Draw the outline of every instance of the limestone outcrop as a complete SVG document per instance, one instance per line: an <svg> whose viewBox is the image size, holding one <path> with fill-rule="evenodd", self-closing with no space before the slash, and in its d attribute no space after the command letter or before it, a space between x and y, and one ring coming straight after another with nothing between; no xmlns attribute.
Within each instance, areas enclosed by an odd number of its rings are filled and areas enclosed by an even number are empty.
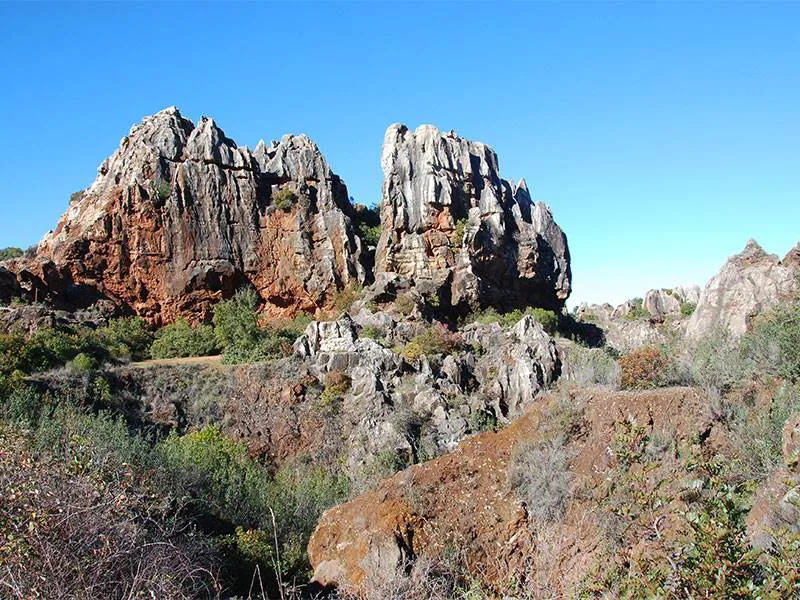
<svg viewBox="0 0 800 600"><path fill-rule="evenodd" d="M516 184L500 178L497 154L485 144L466 140L451 132L444 133L429 125L423 125L413 132L403 125L396 124L389 127L385 136L381 158L384 175L381 212L382 234L376 250L375 275L389 272L434 286L442 305L469 308L491 305L501 309L533 305L559 310L569 295L571 287L570 259L566 236L555 222L549 208L541 202L533 202L524 180Z"/></svg>
<svg viewBox="0 0 800 600"><path fill-rule="evenodd" d="M742 252L729 258L719 273L710 280L701 293L697 307L687 326L687 337L698 340L718 327L725 328L734 336L740 336L746 332L753 318L778 303L796 298L800 293L800 259L800 244L792 249L782 262L777 255L767 254L757 242L750 240Z"/></svg>
<svg viewBox="0 0 800 600"><path fill-rule="evenodd" d="M155 322L170 321L181 315L196 320L206 318L211 304L249 283L258 291L269 313L288 313L328 306L338 290L364 281L365 273L360 261L361 245L348 216L351 210L345 185L331 170L316 145L304 135L286 136L268 146L261 141L253 151L237 145L209 118L204 117L195 125L172 107L145 118L123 138L117 151L100 165L96 180L87 190L75 195L55 230L44 236L37 253L67 275L71 286L89 286L105 297Z"/></svg>

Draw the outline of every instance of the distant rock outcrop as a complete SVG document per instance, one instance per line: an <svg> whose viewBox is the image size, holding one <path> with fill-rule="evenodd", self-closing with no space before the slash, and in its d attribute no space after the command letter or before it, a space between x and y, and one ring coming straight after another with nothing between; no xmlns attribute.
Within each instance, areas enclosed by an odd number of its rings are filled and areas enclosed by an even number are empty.
<svg viewBox="0 0 800 600"><path fill-rule="evenodd" d="M515 185L500 178L497 155L489 146L458 137L454 132L443 133L431 125L422 125L414 133L402 124L388 127L383 144L382 234L376 252L376 276L388 271L424 284L439 294L438 300L445 306L468 308L490 305L500 308L534 305L559 310L569 295L571 287L570 259L566 236L555 222L546 204L532 202L524 180Z"/></svg>
<svg viewBox="0 0 800 600"><path fill-rule="evenodd" d="M700 295L697 307L687 326L687 337L697 339L710 333L717 327L727 328L734 337L746 333L752 318L779 303L797 297L800 293L800 243L793 248L781 262L777 255L767 254L757 242L750 240L742 252L729 258L719 273L710 280Z"/></svg>
<svg viewBox="0 0 800 600"><path fill-rule="evenodd" d="M348 215L351 210L345 185L331 170L315 144L304 135L286 136L268 146L261 141L253 152L226 137L212 119L203 117L196 126L172 107L144 119L121 141L119 149L100 165L95 183L74 198L55 230L44 237L37 252L68 278L65 293L77 285L96 289L99 294L151 320L170 321L180 315L195 319L205 318L212 304L246 283L253 285L272 313L288 313L327 306L337 291L364 280L360 240L355 236Z"/></svg>

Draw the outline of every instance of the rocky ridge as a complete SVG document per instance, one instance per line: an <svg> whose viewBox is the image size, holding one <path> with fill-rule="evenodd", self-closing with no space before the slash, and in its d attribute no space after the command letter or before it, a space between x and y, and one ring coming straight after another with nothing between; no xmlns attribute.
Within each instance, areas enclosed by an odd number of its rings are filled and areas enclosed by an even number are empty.
<svg viewBox="0 0 800 600"><path fill-rule="evenodd" d="M381 158L384 175L381 202L382 233L376 252L376 276L388 272L425 283L444 305L472 309L489 305L504 309L532 305L560 310L571 289L570 257L566 237L555 222L548 207L540 202L534 203L523 179L517 185L500 177L497 155L489 146L458 137L453 131L444 133L429 125L422 125L412 132L403 124L389 126L385 136Z"/></svg>
<svg viewBox="0 0 800 600"><path fill-rule="evenodd" d="M365 282L360 239L355 235L348 215L351 209L345 184L331 170L316 145L307 136L286 136L268 146L261 141L252 152L230 140L212 119L204 117L195 125L172 107L144 119L123 138L117 151L100 165L96 180L87 190L75 195L55 230L47 234L38 246L39 259L10 265L20 280L25 270L56 270L66 283L60 286L43 286L63 304L80 304L88 300L75 292L80 285L151 321L168 322L181 315L196 321L207 317L211 305L247 283L257 289L269 313L289 313L329 306L336 291Z"/></svg>
<svg viewBox="0 0 800 600"><path fill-rule="evenodd" d="M800 242L781 260L775 255L767 254L755 240L750 240L742 252L730 257L718 274L709 281L701 293L697 307L687 326L686 334L691 339L699 339L721 326L726 329L737 338L746 332L754 317L777 304L800 296Z"/></svg>

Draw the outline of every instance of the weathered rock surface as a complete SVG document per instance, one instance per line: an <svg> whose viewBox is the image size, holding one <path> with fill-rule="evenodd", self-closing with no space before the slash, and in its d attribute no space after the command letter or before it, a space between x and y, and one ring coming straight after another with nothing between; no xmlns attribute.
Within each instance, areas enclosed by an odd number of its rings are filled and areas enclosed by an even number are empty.
<svg viewBox="0 0 800 600"><path fill-rule="evenodd" d="M383 181L381 215L383 231L376 251L375 274L390 272L418 281L432 282L445 306L472 307L491 305L501 308L535 305L558 310L569 295L571 287L570 257L566 237L555 222L548 207L541 202L533 203L524 180L515 185L499 177L498 157L488 145L459 138L454 132L443 133L431 125L422 125L413 133L405 125L392 125L386 131L382 153Z"/></svg>
<svg viewBox="0 0 800 600"><path fill-rule="evenodd" d="M335 291L364 280L360 241L354 234L348 215L350 208L346 187L329 167L315 144L304 135L286 136L268 146L262 142L252 151L238 146L210 119L204 117L195 125L172 107L144 119L123 138L117 151L100 165L95 183L75 197L54 231L44 236L37 253L48 259L68 278L64 302L81 300L70 295L72 285L94 287L99 294L153 321L170 321L180 315L202 320L213 302L230 295L245 282L253 285L271 312L311 311L329 304ZM280 207L275 203L278 192L285 198Z"/></svg>
<svg viewBox="0 0 800 600"><path fill-rule="evenodd" d="M668 318L679 318L682 314L681 307L688 304L696 305L699 300L700 292L699 286L688 287L664 288L656 290L649 290L645 296L643 303L643 308L648 311L653 319L657 321L662 321Z"/></svg>
<svg viewBox="0 0 800 600"><path fill-rule="evenodd" d="M513 581L533 597L568 596L604 555L604 537L607 533L601 490L606 480L618 476L609 447L615 422L626 418L645 425L648 434L669 435L681 441L703 434L705 448L712 448L719 438L706 402L694 389L678 388L635 393L591 389L579 391L569 399L580 433L567 440L566 453L574 493L568 496L563 520L551 525L536 518L533 509L510 486L507 467L516 450L540 443L552 435L566 435L565 430L549 431L559 398L547 397L506 429L467 438L452 453L398 473L369 492L325 512L309 544L309 554L318 585L356 589L401 574L420 558L443 561L455 541L460 552L461 565L486 586ZM684 482L674 476L680 459L666 451L653 466L655 476L666 484L662 491L678 492ZM675 532L681 502L676 499L672 505L661 506L653 516L658 519L659 534ZM623 534L623 541L642 554L657 544L655 535L632 531Z"/></svg>
<svg viewBox="0 0 800 600"><path fill-rule="evenodd" d="M776 304L797 297L800 293L800 258L800 249L797 245L781 262L776 255L767 254L754 240L750 240L742 252L730 257L719 273L710 280L701 293L697 306L687 326L687 337L697 339L709 334L717 327L725 328L735 337L745 333L753 318Z"/></svg>

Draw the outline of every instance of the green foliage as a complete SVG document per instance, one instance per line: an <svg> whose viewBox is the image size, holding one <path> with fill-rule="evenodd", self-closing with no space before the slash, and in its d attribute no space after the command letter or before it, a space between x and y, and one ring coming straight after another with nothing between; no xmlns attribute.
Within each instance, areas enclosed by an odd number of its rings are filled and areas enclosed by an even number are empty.
<svg viewBox="0 0 800 600"><path fill-rule="evenodd" d="M202 509L225 521L236 524L242 528L231 541L248 560L272 562L273 556L266 532L273 532L271 511L274 516L281 558L278 568L285 575L305 575L308 567L304 549L322 511L346 498L348 490L347 479L340 475L333 475L318 467L300 462L282 467L272 478L267 467L248 455L244 446L227 438L213 425L180 437L172 435L159 445L159 450L172 476L180 487L190 492ZM262 564L262 568L271 568L273 564Z"/></svg>
<svg viewBox="0 0 800 600"><path fill-rule="evenodd" d="M784 383L775 393L769 402L756 404L748 409L740 407L734 420L732 437L739 459L739 467L747 479L762 482L778 467L783 464L782 435L784 425L791 416L800 410L800 388Z"/></svg>
<svg viewBox="0 0 800 600"><path fill-rule="evenodd" d="M297 200L296 194L287 186L283 186L274 193L272 199L272 204L281 210L286 211L291 210Z"/></svg>
<svg viewBox="0 0 800 600"><path fill-rule="evenodd" d="M394 308L400 315L409 316L413 312L417 305L417 303L412 293L408 292L398 296L394 302Z"/></svg>
<svg viewBox="0 0 800 600"><path fill-rule="evenodd" d="M97 368L97 363L94 358L84 353L79 353L66 365L72 372L88 372Z"/></svg>
<svg viewBox="0 0 800 600"><path fill-rule="evenodd" d="M467 418L469 430L474 433L478 433L496 430L498 425L497 419L493 411L489 410L473 410Z"/></svg>
<svg viewBox="0 0 800 600"><path fill-rule="evenodd" d="M412 362L417 360L423 355L451 354L461 349L463 345L463 339L459 333L449 331L446 326L440 323L434 323L431 327L427 328L423 333L416 336L409 341L403 349L402 353L405 358Z"/></svg>
<svg viewBox="0 0 800 600"><path fill-rule="evenodd" d="M356 284L352 284L336 292L331 301L336 318L343 312L349 310L353 303L357 301L361 296L363 292L362 286Z"/></svg>
<svg viewBox="0 0 800 600"><path fill-rule="evenodd" d="M153 342L154 336L146 321L140 317L124 317L110 320L107 326L99 328L97 333L112 355L116 357L129 357L133 360L143 360L150 357L150 347Z"/></svg>
<svg viewBox="0 0 800 600"><path fill-rule="evenodd" d="M451 245L456 248L460 248L463 242L464 236L465 231L468 220L466 218L462 218L455 223L451 239Z"/></svg>
<svg viewBox="0 0 800 600"><path fill-rule="evenodd" d="M373 209L361 204L354 204L353 217L356 231L365 246L377 246L382 230L380 218L377 208Z"/></svg>
<svg viewBox="0 0 800 600"><path fill-rule="evenodd" d="M632 306L630 310L625 314L624 318L628 320L634 320L646 318L650 318L650 313L643 307L643 298L634 298L631 302Z"/></svg>
<svg viewBox="0 0 800 600"><path fill-rule="evenodd" d="M171 188L169 183L165 181L161 181L156 188L156 194L159 200L163 202L169 198L171 194Z"/></svg>
<svg viewBox="0 0 800 600"><path fill-rule="evenodd" d="M596 384L616 387L620 384L621 370L614 354L608 347L598 348L587 348L574 344L565 348L562 369L562 375L566 381L573 382L581 387Z"/></svg>
<svg viewBox="0 0 800 600"><path fill-rule="evenodd" d="M65 365L79 354L85 354L97 362L101 362L109 357L109 352L97 335L89 330L79 330L68 328L45 328L37 331L27 338L19 334L0 334L0 374L9 375L16 370L29 374L46 370Z"/></svg>
<svg viewBox="0 0 800 600"><path fill-rule="evenodd" d="M37 421L43 405L43 398L32 387L24 385L17 385L11 392L3 408L4 418L13 423L17 423L29 425L34 425Z"/></svg>
<svg viewBox="0 0 800 600"><path fill-rule="evenodd" d="M325 377L325 386L323 391L320 396L320 403L325 406L332 404L333 402L341 399L344 394L348 391L351 385L351 379L346 373L332 369Z"/></svg>
<svg viewBox="0 0 800 600"><path fill-rule="evenodd" d="M794 303L777 306L756 319L752 331L743 337L741 349L743 356L752 362L760 372L780 376L792 381L800 380L800 300Z"/></svg>
<svg viewBox="0 0 800 600"><path fill-rule="evenodd" d="M256 362L287 355L291 350L291 345L296 336L289 332L280 330L259 328L256 311L259 300L255 291L249 287L236 293L234 297L229 300L221 302L214 307L213 323L216 337L223 349L222 356L225 363L239 363Z"/></svg>
<svg viewBox="0 0 800 600"><path fill-rule="evenodd" d="M16 247L8 247L0 249L0 262L20 257L23 255L23 249Z"/></svg>
<svg viewBox="0 0 800 600"><path fill-rule="evenodd" d="M185 320L180 318L175 322L165 327L157 332L155 340L152 344L150 352L153 358L159 359L198 356L204 356L216 354L219 350L218 340L213 327L202 324L193 327Z"/></svg>
<svg viewBox="0 0 800 600"><path fill-rule="evenodd" d="M500 313L491 306L479 312L474 313L467 318L467 322L474 322L482 324L498 323L504 327L510 327L516 324L525 316L532 316L548 333L553 334L556 330L558 326L558 316L552 311L546 309L535 307L528 307L524 310L520 309L516 309L504 313Z"/></svg>
<svg viewBox="0 0 800 600"><path fill-rule="evenodd" d="M689 301L685 301L680 303L680 312L682 316L686 317L691 316L694 312L696 308L697 304Z"/></svg>

